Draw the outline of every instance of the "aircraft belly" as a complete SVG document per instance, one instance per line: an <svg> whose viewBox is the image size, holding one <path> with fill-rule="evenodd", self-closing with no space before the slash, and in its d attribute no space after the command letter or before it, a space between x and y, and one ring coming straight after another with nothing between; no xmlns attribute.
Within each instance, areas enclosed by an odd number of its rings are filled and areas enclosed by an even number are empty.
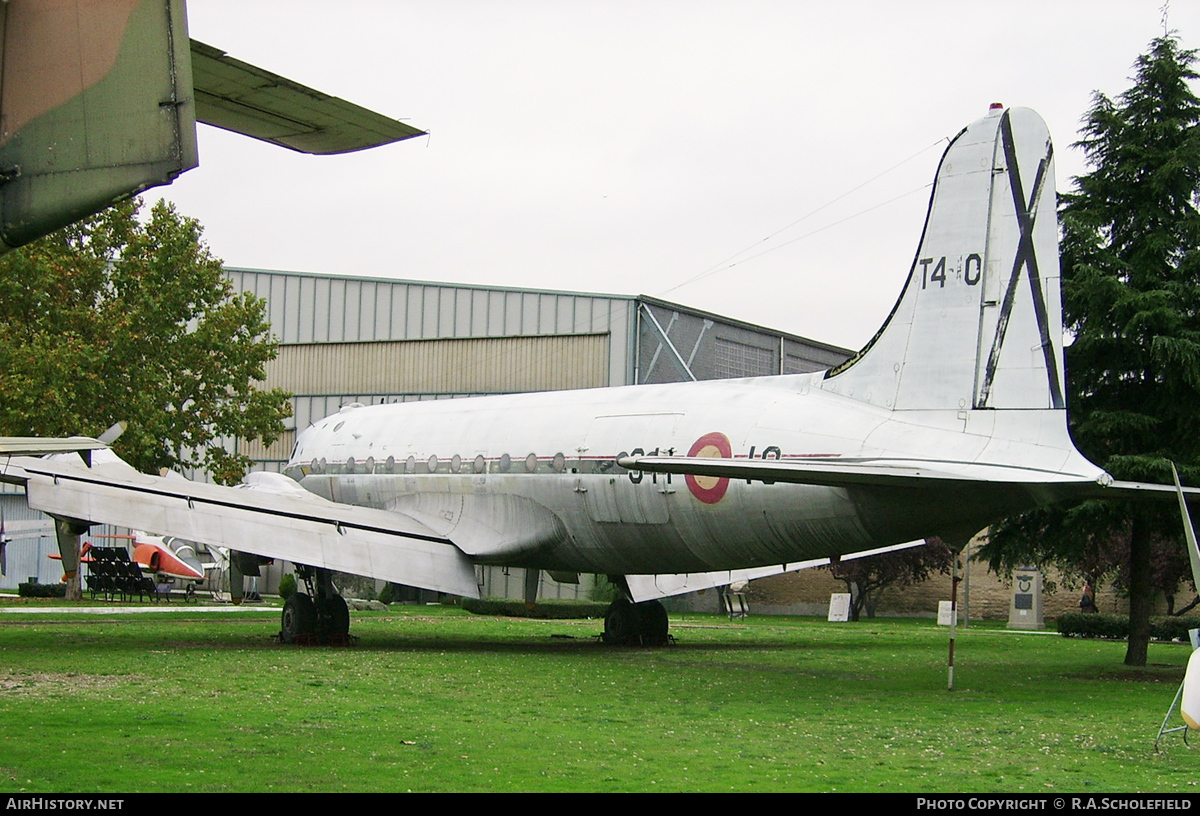
<svg viewBox="0 0 1200 816"><path fill-rule="evenodd" d="M652 479L648 475L637 484L624 477L597 476L589 479L526 479L527 496L562 520L569 535L539 552L532 562L543 568L605 573L692 572L799 561L862 548L868 537L856 515L856 508L837 490L778 485L778 496L761 502L761 494L734 486L724 501L715 506L698 502L678 480ZM605 506L606 517L596 519L597 505L589 498L594 492L616 498Z"/></svg>
<svg viewBox="0 0 1200 816"><path fill-rule="evenodd" d="M624 473L620 476L564 474L493 477L395 476L368 475L305 478L303 486L327 498L335 496L409 516L449 539L477 562L597 573L693 572L798 561L859 549L870 544L853 505L840 490L779 484L770 486L772 496L734 484L724 500L715 506L697 501L678 479L649 478L634 484Z"/></svg>
<svg viewBox="0 0 1200 816"><path fill-rule="evenodd" d="M761 492L734 485L723 501L713 506L698 501L676 481L668 485L661 479L656 485L647 477L642 484L628 486L662 503L664 523L656 523L646 517L617 519L616 513L603 520L595 520L593 507L585 498L573 508L556 508L570 532L569 543L546 554L569 557L572 570L607 573L694 572L800 561L860 549L869 544L868 536L844 490L773 485L773 496L764 498ZM590 480L604 488L610 486L607 477ZM576 485L588 485L589 480L577 479Z"/></svg>
<svg viewBox="0 0 1200 816"><path fill-rule="evenodd" d="M676 525L691 554L702 562L706 571L804 561L863 548L869 540L853 505L845 497L844 491L827 488L778 484L749 486L735 483L721 502L715 505L687 500L676 520Z"/></svg>

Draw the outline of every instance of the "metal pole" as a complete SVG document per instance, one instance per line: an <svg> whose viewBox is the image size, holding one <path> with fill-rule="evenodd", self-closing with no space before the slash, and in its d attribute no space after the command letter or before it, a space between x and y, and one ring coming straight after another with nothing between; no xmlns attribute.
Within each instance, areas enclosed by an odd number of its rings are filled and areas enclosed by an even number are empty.
<svg viewBox="0 0 1200 816"><path fill-rule="evenodd" d="M970 616L970 560L971 562L970 549L971 544L969 540L964 549L965 557L963 583L963 628L969 628Z"/></svg>
<svg viewBox="0 0 1200 816"><path fill-rule="evenodd" d="M952 561L952 592L950 612L951 617L950 624L949 652L948 657L948 691L954 690L954 656L957 622L957 591L959 580L959 553L954 553Z"/></svg>

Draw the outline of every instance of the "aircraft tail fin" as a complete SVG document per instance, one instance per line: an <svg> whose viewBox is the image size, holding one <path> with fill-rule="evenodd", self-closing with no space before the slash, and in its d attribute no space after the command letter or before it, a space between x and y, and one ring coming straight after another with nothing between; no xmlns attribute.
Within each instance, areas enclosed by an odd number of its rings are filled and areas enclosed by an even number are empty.
<svg viewBox="0 0 1200 816"><path fill-rule="evenodd" d="M1061 409L1065 407L1062 352L1058 236L1052 146L1045 123L1030 109L993 107L989 114L961 131L945 150L935 181L922 238L903 291L883 327L861 352L826 375L824 389L895 410L980 409Z"/></svg>

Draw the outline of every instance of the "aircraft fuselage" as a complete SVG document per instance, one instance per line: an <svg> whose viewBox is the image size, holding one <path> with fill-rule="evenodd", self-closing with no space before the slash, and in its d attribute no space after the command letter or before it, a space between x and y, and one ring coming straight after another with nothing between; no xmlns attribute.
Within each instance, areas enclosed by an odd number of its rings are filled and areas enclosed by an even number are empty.
<svg viewBox="0 0 1200 816"><path fill-rule="evenodd" d="M823 390L817 374L349 407L304 431L286 471L306 488L333 501L402 512L446 536L478 562L571 571L625 574L708 571L787 563L834 556L935 535L967 537L998 517L1038 502L1021 488L970 490L803 485L628 470L617 463L627 455L691 456L792 461L857 457L907 459L938 451L944 459L968 464L1039 463L1052 472L1086 465L1058 438L996 439L998 412L891 411Z"/></svg>

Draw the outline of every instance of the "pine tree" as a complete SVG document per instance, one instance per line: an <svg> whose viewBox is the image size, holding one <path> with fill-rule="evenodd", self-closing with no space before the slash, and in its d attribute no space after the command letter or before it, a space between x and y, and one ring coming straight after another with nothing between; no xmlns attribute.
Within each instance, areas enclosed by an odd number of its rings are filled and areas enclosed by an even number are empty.
<svg viewBox="0 0 1200 816"><path fill-rule="evenodd" d="M1181 49L1174 34L1155 39L1138 59L1132 87L1115 100L1097 92L1076 146L1082 149L1091 170L1075 179L1073 191L1061 198L1063 311L1069 346L1065 349L1071 431L1079 450L1118 479L1171 482L1169 461L1174 460L1186 482L1196 484L1200 474L1200 244L1200 101L1189 87L1197 52ZM1112 565L1130 595L1131 632L1125 664L1145 665L1152 598L1152 551L1157 547L1183 547L1178 511L1170 506L1089 501L1074 508L1039 511L996 527L986 553L995 566L1011 566L1027 560L1051 561L1080 573L1095 569L1095 552L1111 549L1112 541L1127 543L1128 565Z"/></svg>

